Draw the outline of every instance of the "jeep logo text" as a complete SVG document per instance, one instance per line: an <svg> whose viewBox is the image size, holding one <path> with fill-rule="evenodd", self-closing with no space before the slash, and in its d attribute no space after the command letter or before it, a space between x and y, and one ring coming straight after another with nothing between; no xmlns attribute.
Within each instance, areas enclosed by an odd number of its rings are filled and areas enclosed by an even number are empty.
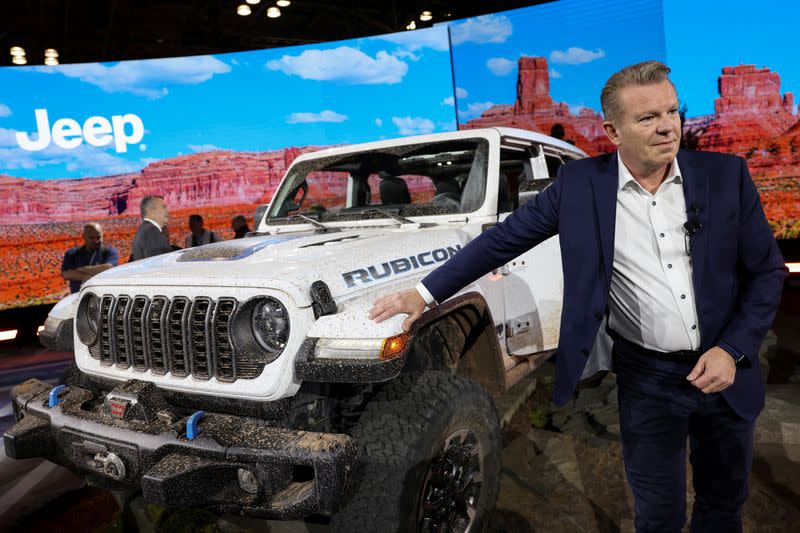
<svg viewBox="0 0 800 533"><path fill-rule="evenodd" d="M136 114L115 115L111 117L111 121L101 116L92 116L86 119L82 128L76 120L69 118L60 118L54 122L51 131L49 123L48 113L46 109L35 109L35 115L38 137L34 140L25 132L16 132L16 139L19 146L23 149L29 151L39 151L49 146L52 140L58 147L69 150L77 148L85 139L88 144L97 147L105 146L114 141L115 145L115 150L119 153L127 152L128 144L136 144L142 140L144 133L143 121ZM130 133L126 132L126 125L130 125Z"/></svg>

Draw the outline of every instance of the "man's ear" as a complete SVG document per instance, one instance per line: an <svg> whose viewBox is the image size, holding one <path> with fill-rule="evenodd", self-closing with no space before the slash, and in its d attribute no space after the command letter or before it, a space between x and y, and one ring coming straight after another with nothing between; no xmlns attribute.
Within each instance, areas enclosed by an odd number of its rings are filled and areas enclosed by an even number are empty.
<svg viewBox="0 0 800 533"><path fill-rule="evenodd" d="M604 131L606 135L609 139L615 146L619 146L620 140L618 132L614 124L610 120L605 120L602 125Z"/></svg>

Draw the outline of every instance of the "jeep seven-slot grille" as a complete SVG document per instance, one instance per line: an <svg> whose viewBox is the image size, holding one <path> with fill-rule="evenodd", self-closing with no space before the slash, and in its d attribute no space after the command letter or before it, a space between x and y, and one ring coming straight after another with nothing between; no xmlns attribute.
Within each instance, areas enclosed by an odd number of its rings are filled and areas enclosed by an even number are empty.
<svg viewBox="0 0 800 533"><path fill-rule="evenodd" d="M192 377L205 380L215 377L221 381L232 382L238 379L253 379L263 371L265 363L236 352L231 339L232 320L238 305L236 299L224 297L215 301L208 297L189 298L182 296L173 297L117 296L104 295L101 299L97 341L89 347L90 355L105 364L144 372L149 370L158 375L170 374L175 377Z"/></svg>

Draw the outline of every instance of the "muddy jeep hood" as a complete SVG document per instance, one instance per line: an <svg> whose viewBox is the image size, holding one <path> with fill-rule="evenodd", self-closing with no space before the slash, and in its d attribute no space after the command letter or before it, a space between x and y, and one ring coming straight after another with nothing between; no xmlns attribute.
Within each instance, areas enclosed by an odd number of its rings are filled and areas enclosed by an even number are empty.
<svg viewBox="0 0 800 533"><path fill-rule="evenodd" d="M119 287L177 286L194 287L243 287L277 289L289 293L300 307L310 305L309 287L316 279L326 282L334 298L338 298L432 270L465 245L467 237L463 231L453 228L399 229L395 227L370 227L322 234L307 232L232 240L179 251L122 265L97 275L86 283L86 288Z"/></svg>

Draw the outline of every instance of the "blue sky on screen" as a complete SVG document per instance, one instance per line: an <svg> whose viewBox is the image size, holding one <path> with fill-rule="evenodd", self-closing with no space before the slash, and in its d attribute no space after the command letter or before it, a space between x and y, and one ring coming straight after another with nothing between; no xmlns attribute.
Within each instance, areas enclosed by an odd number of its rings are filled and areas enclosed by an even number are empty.
<svg viewBox="0 0 800 533"><path fill-rule="evenodd" d="M680 100L687 104L687 115L691 117L713 113L714 100L718 95L717 81L723 67L744 64L754 64L779 73L781 78L781 93L794 92L796 102L800 92L800 65L797 58L797 24L800 19L800 2L769 2L756 4L745 0L729 0L722 6L712 1L682 0L664 1L664 14L668 62L673 71L671 77L678 88Z"/></svg>
<svg viewBox="0 0 800 533"><path fill-rule="evenodd" d="M550 71L550 92L555 102L567 102L575 112L583 106L600 111L599 94L608 76L626 65L649 59L665 60L665 51L661 0L617 0L602 2L591 0L563 0L556 2L469 19L451 26L453 59L460 122L475 118L494 104L513 104L516 97L517 62L520 56L538 56L547 58Z"/></svg>
<svg viewBox="0 0 800 533"><path fill-rule="evenodd" d="M251 52L127 62L66 65L55 67L0 67L0 174L36 179L99 176L140 170L150 162L194 152L222 149L241 151L265 151L284 147L349 143L456 129L454 107L443 102L454 93L446 27L353 40ZM67 138L84 140L74 149L58 147L53 134L50 144L37 151L22 150L15 131L30 132L29 141L37 141L35 109L46 109L51 132L56 119L71 118L82 127L89 116L112 122L112 117L135 114L142 122L143 139L129 145L115 138L135 137L134 119L109 133L93 136L109 143L101 147L90 145L85 135L75 134Z"/></svg>

